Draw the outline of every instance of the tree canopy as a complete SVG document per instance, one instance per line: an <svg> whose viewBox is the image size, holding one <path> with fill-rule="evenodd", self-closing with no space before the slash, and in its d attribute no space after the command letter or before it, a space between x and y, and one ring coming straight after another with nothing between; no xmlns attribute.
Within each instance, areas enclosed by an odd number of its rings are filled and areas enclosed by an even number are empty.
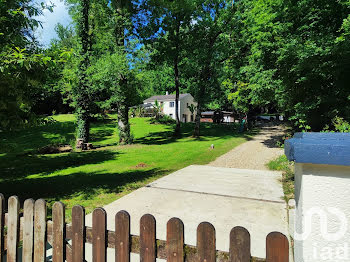
<svg viewBox="0 0 350 262"><path fill-rule="evenodd" d="M350 41L350 0L331 1L321 0L183 0L179 1L163 0L116 0L112 1L96 0L68 0L73 23L68 27L58 24L56 28L57 36L48 47L42 47L35 37L34 31L40 24L36 19L44 8L55 8L50 6L38 5L28 0L0 0L0 129L13 129L37 122L41 115L71 111L78 115L77 138L88 141L89 121L108 110L117 110L121 144L133 141L128 120L130 107L140 104L144 98L169 92L174 92L178 101L180 93L190 92L198 104L194 135L200 135L200 111L221 109L233 111L242 116L264 113L277 113L283 115L295 129L319 131L324 129L331 130L340 125L339 121L350 122ZM176 136L180 134L180 120L177 112Z"/></svg>

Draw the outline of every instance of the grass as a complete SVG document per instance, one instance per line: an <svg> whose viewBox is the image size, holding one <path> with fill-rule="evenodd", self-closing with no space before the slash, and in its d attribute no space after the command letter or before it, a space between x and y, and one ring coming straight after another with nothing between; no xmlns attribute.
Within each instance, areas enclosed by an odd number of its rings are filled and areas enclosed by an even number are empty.
<svg viewBox="0 0 350 262"><path fill-rule="evenodd" d="M282 171L283 176L282 180L284 193L287 204L289 200L294 198L294 180L293 163L289 161L285 155L282 155L276 159L271 161L267 164L267 166L270 170L281 171Z"/></svg>
<svg viewBox="0 0 350 262"><path fill-rule="evenodd" d="M193 124L187 123L182 126L182 137L175 140L172 136L174 125L151 124L149 118L131 118L131 129L135 139L135 144L127 146L120 146L116 144L117 139L115 115L106 120L93 122L91 129L91 141L97 149L91 151L46 155L39 155L35 153L37 149L50 144L70 143L74 141L75 119L73 115L59 115L54 117L57 122L46 126L31 128L15 132L0 132L0 190L5 196L18 195L22 201L28 198L46 198L50 208L54 201L62 201L67 207L67 216L70 217L70 210L72 206L79 204L85 207L87 212L90 212L96 207L105 205L156 179L182 168L192 164L206 164L250 138L250 134L238 134L234 126L230 126L207 124L202 125L203 136L199 139L191 137ZM210 149L211 144L215 144L215 149Z"/></svg>

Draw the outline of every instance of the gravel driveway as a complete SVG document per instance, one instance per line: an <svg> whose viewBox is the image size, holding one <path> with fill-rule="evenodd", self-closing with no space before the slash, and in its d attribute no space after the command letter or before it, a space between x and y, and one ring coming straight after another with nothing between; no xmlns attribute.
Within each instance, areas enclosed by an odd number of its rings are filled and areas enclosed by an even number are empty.
<svg viewBox="0 0 350 262"><path fill-rule="evenodd" d="M283 135L285 131L284 127L280 126L266 126L261 129L259 134L255 136L248 142L244 143L225 154L219 157L208 165L218 167L237 168L248 169L267 170L266 164L270 161L274 159L283 154L283 149L276 146L276 142L280 140Z"/></svg>

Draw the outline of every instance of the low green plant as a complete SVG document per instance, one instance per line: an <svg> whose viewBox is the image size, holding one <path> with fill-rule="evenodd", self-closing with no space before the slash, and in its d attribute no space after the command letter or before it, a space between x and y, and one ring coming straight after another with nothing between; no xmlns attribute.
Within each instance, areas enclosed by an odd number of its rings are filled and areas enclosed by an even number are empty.
<svg viewBox="0 0 350 262"><path fill-rule="evenodd" d="M154 106L154 110L155 118L158 119L162 118L163 116L163 104L158 102L156 99Z"/></svg>
<svg viewBox="0 0 350 262"><path fill-rule="evenodd" d="M145 110L142 106L138 106L136 107L131 109L130 114L131 116L136 117L144 117L145 111Z"/></svg>
<svg viewBox="0 0 350 262"><path fill-rule="evenodd" d="M69 141L65 136L61 136L57 138L53 138L51 141L50 145L55 146L66 145L71 143L71 141Z"/></svg>
<svg viewBox="0 0 350 262"><path fill-rule="evenodd" d="M334 132L349 133L350 131L350 123L342 118L340 117L335 117L332 121L332 127L328 125L326 125L322 131L323 132Z"/></svg>
<svg viewBox="0 0 350 262"><path fill-rule="evenodd" d="M53 117L49 116L33 116L33 118L29 121L28 121L27 125L22 126L19 130L23 128L39 127L41 126L50 125L56 123L56 121Z"/></svg>
<svg viewBox="0 0 350 262"><path fill-rule="evenodd" d="M282 171L282 180L284 193L286 202L290 201L289 200L294 198L294 181L293 162L288 161L287 157L284 155L281 156L271 161L267 164L267 167L271 170L278 171Z"/></svg>
<svg viewBox="0 0 350 262"><path fill-rule="evenodd" d="M344 118L339 117L335 117L332 122L335 128L335 131L339 132L343 132L344 134L344 132L349 133L350 131L350 123L343 119Z"/></svg>
<svg viewBox="0 0 350 262"><path fill-rule="evenodd" d="M162 117L152 119L151 122L153 124L174 124L177 122L174 119L167 115L165 115L161 116Z"/></svg>

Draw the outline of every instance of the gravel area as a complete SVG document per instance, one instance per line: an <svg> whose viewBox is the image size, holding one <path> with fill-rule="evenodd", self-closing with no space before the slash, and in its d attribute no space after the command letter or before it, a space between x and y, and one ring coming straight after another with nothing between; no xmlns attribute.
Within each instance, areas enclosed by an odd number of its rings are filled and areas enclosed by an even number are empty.
<svg viewBox="0 0 350 262"><path fill-rule="evenodd" d="M225 154L219 157L208 165L217 167L238 168L246 169L269 170L266 166L267 163L272 160L283 154L284 152L282 148L276 146L276 142L282 137L285 131L284 127L280 126L266 126L261 129L258 135L254 136L250 141L244 143Z"/></svg>

